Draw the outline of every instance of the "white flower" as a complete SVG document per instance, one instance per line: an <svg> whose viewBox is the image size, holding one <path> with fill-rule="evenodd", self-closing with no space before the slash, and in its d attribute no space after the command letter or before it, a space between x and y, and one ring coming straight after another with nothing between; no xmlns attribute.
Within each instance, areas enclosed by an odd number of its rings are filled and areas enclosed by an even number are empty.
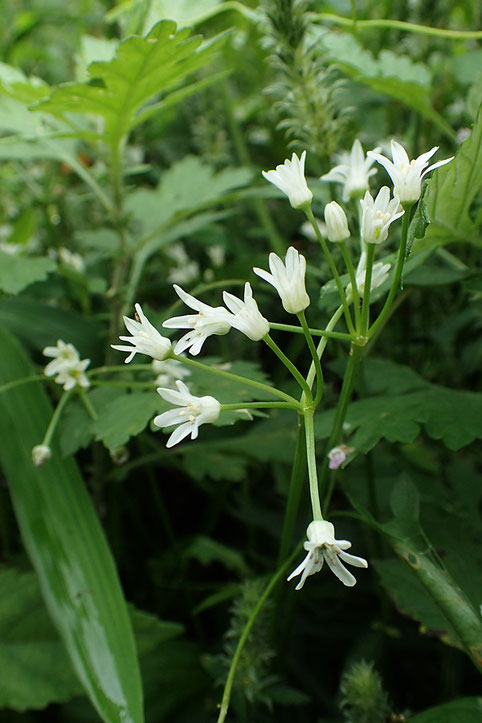
<svg viewBox="0 0 482 723"><path fill-rule="evenodd" d="M77 385L85 389L89 387L90 383L84 372L90 363L90 359L81 360L77 349L71 344L58 340L56 346L45 347L43 351L44 356L52 358L52 361L47 364L44 370L44 374L50 377L55 375L55 382L63 386L64 391L68 391Z"/></svg>
<svg viewBox="0 0 482 723"><path fill-rule="evenodd" d="M438 146L434 147L429 151L421 155L416 159L410 160L403 146L392 139L391 144L392 157L393 162L381 154L372 151L367 154L382 165L386 170L390 176L394 185L394 195L399 197L401 203L411 203L416 201L420 198L421 192L421 182L423 177L432 170L445 164L451 161L453 157L438 162L426 168L429 160L438 150Z"/></svg>
<svg viewBox="0 0 482 723"><path fill-rule="evenodd" d="M281 299L284 309L289 313L297 314L306 308L309 304L310 300L305 288L306 259L293 247L290 247L286 254L285 263L274 253L269 254L269 265L271 274L259 268L254 268L254 272L260 277L275 287Z"/></svg>
<svg viewBox="0 0 482 723"><path fill-rule="evenodd" d="M304 544L304 548L308 553L302 562L290 575L287 579L289 581L294 577L301 574L301 579L295 589L299 591L303 586L307 577L320 571L325 561L333 573L346 586L352 586L356 585L356 579L345 567L341 561L360 568L367 568L369 563L364 559L344 552L352 546L348 540L335 540L333 523L317 520L310 523L307 529L307 540Z"/></svg>
<svg viewBox="0 0 482 723"><path fill-rule="evenodd" d="M228 308L232 313L227 317L231 326L237 329L254 341L258 341L267 335L270 329L269 323L260 313L256 302L253 297L252 290L248 281L244 288L244 302L239 299L235 296L225 291L223 293L224 302Z"/></svg>
<svg viewBox="0 0 482 723"><path fill-rule="evenodd" d="M370 292L382 285L388 277L391 264L380 261L372 265L372 275L371 277ZM356 272L356 283L359 295L359 296L363 298L365 288L366 268L366 253L362 251ZM347 301L350 303L352 299L351 293L352 289L350 282L346 287L347 293Z"/></svg>
<svg viewBox="0 0 482 723"><path fill-rule="evenodd" d="M171 344L170 340L162 336L152 324L148 320L144 314L140 305L136 302L135 306L137 321L124 316L124 320L125 326L132 336L119 336L121 341L129 342L133 346L117 345L111 345L113 349L130 353L125 360L125 363L129 363L134 357L136 353L140 353L145 354L159 360L164 360L171 350Z"/></svg>
<svg viewBox="0 0 482 723"><path fill-rule="evenodd" d="M376 169L371 168L374 162L370 157L366 159L361 143L356 138L349 153L345 151L339 155L340 164L331 169L330 172L320 177L323 181L340 183L344 185L343 194L343 200L346 201L353 197L360 197L369 187L369 178L376 173ZM368 156L381 149L377 148L367 154Z"/></svg>
<svg viewBox="0 0 482 723"><path fill-rule="evenodd" d="M174 262L175 266L168 271L167 280L172 283L179 283L188 284L193 282L200 274L199 264L195 261L190 259L182 243L177 243L169 246L166 250L166 255Z"/></svg>
<svg viewBox="0 0 482 723"><path fill-rule="evenodd" d="M329 468L333 470L339 468L341 464L345 461L348 455L354 451L354 448L349 446L342 444L331 449L328 454L329 464Z"/></svg>
<svg viewBox="0 0 482 723"><path fill-rule="evenodd" d="M221 404L213 397L209 396L197 397L191 394L187 386L180 379L176 384L178 391L159 387L158 392L163 399L179 406L180 408L167 411L157 416L153 421L155 425L162 428L171 426L179 425L170 436L166 445L168 449L178 443L190 434L192 439L196 439L198 435L198 429L200 425L216 421L220 414Z"/></svg>
<svg viewBox="0 0 482 723"><path fill-rule="evenodd" d="M346 214L339 204L333 201L325 206L324 215L326 224L327 236L330 241L336 243L346 241L350 236Z"/></svg>
<svg viewBox="0 0 482 723"><path fill-rule="evenodd" d="M266 180L272 183L288 196L291 205L295 208L302 209L308 207L311 203L313 196L312 192L308 188L304 174L304 168L306 155L306 151L303 151L300 160L294 152L291 159L286 159L283 164L278 165L275 170L271 170L267 172L263 171L262 174Z"/></svg>
<svg viewBox="0 0 482 723"><path fill-rule="evenodd" d="M198 312L197 314L192 314L176 317L167 320L162 324L166 328L187 329L191 330L178 341L174 349L175 354L180 354L188 348L192 355L198 355L205 340L212 335L223 335L229 332L231 326L226 318L229 313L222 307L212 307L198 300L175 284L173 288L186 305Z"/></svg>
<svg viewBox="0 0 482 723"><path fill-rule="evenodd" d="M397 196L390 200L390 192L389 187L385 186L380 189L375 201L368 191L360 202L362 209L361 236L366 243L381 243L386 240L390 224L403 215L404 211L401 207Z"/></svg>
<svg viewBox="0 0 482 723"><path fill-rule="evenodd" d="M153 360L152 365L153 372L158 375L156 378L154 383L156 387L166 387L173 388L174 382L185 377L190 375L190 370L185 367L183 363L174 359L168 359L163 361Z"/></svg>
<svg viewBox="0 0 482 723"><path fill-rule="evenodd" d="M46 461L50 459L52 455L52 451L50 447L44 444L40 444L33 447L32 452L32 461L35 466L42 466Z"/></svg>

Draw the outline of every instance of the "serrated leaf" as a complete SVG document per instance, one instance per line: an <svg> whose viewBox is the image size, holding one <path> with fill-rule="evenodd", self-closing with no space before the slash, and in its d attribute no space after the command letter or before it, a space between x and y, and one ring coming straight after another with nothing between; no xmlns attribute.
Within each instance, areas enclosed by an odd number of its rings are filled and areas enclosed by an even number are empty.
<svg viewBox="0 0 482 723"><path fill-rule="evenodd" d="M0 250L0 289L6 293L17 294L32 283L44 280L56 267L56 262L52 259L45 257L27 257L8 254Z"/></svg>
<svg viewBox="0 0 482 723"><path fill-rule="evenodd" d="M466 697L432 707L420 713L410 716L410 723L479 723L482 717L482 698L472 698Z"/></svg>
<svg viewBox="0 0 482 723"><path fill-rule="evenodd" d="M480 106L478 116L470 136L460 146L453 161L437 170L428 182L428 188L424 198L430 220L430 223L422 240L414 240L414 252L436 245L457 242L468 242L482 248L482 235L471 217L471 208L474 201L479 196L482 185L482 106Z"/></svg>
<svg viewBox="0 0 482 723"><path fill-rule="evenodd" d="M326 48L328 57L353 79L370 87L375 91L391 97L416 110L433 122L449 137L453 139L454 134L451 128L430 103L428 94L431 84L431 73L427 67L419 63L413 63L409 57L396 54L388 50L382 51L378 59L374 58L371 52L365 50L354 36L346 33L322 31L322 41Z"/></svg>
<svg viewBox="0 0 482 723"><path fill-rule="evenodd" d="M39 104L34 108L62 119L69 113L92 114L104 118L104 138L110 144L116 146L136 124L139 112L155 97L162 93L165 101L169 91L179 87L188 75L202 67L212 59L214 44L201 46L202 40L200 36L191 36L188 28L177 30L175 22L164 20L156 24L144 37L134 36L128 38L119 45L115 56L111 61L92 62L88 68L89 82L64 84L54 89L50 97Z"/></svg>
<svg viewBox="0 0 482 723"><path fill-rule="evenodd" d="M24 386L18 386L0 394L0 460L9 483L11 497L24 544L36 570L45 602L54 623L62 638L74 668L93 704L106 723L143 723L142 693L135 646L126 606L112 557L91 501L73 459L62 460L56 442L52 441L53 456L43 467L34 468L31 458L31 448L42 440L53 411L41 384L37 382ZM15 339L0 327L0 378L5 382L31 376L31 365Z"/></svg>
<svg viewBox="0 0 482 723"><path fill-rule="evenodd" d="M127 443L129 439L143 431L163 403L153 386L152 392L137 392L119 395L100 409L98 419L92 424L97 440L102 440L106 447L112 450L116 449Z"/></svg>

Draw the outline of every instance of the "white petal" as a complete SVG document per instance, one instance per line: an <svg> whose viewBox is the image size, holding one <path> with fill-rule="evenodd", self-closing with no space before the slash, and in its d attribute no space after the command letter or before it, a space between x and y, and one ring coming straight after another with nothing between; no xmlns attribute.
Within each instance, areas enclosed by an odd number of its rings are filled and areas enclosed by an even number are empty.
<svg viewBox="0 0 482 723"><path fill-rule="evenodd" d="M363 568L368 568L368 562L363 558L352 555L343 551L339 551L339 557L345 562L356 567Z"/></svg>

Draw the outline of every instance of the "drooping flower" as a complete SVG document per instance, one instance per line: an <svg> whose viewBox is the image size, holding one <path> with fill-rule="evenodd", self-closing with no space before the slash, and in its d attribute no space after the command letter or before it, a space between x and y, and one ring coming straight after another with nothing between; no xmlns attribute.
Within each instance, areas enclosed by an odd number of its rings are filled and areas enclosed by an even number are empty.
<svg viewBox="0 0 482 723"><path fill-rule="evenodd" d="M438 146L433 147L430 151L422 154L416 159L410 160L403 146L392 139L391 143L392 161L379 153L372 151L368 152L368 156L375 160L383 166L389 174L394 185L394 195L398 197L401 203L412 203L418 200L421 194L421 183L424 176L431 171L453 160L453 157L448 158L431 165L427 168L429 160L438 150Z"/></svg>
<svg viewBox="0 0 482 723"><path fill-rule="evenodd" d="M320 571L325 561L330 569L345 586L353 587L356 583L356 578L344 567L343 562L361 568L367 568L369 563L364 559L344 552L351 547L351 542L344 540L336 540L334 527L331 522L317 520L311 522L307 529L307 540L304 544L304 548L308 553L302 562L290 575L287 579L288 581L301 574L301 578L295 589L299 591L303 586L307 577Z"/></svg>
<svg viewBox="0 0 482 723"><path fill-rule="evenodd" d="M289 247L285 259L285 263L274 253L269 254L269 265L271 274L266 271L259 268L254 268L255 273L276 288L281 299L284 309L289 313L297 314L305 309L310 304L310 299L306 291L305 284L306 260L294 247Z"/></svg>
<svg viewBox="0 0 482 723"><path fill-rule="evenodd" d="M306 155L306 151L302 152L300 160L294 152L291 159L286 159L283 164L276 166L276 170L265 171L261 172L265 179L277 186L281 191L287 195L291 205L295 208L300 209L306 208L310 206L313 196L312 192L308 188L304 174L304 168Z"/></svg>
<svg viewBox="0 0 482 723"><path fill-rule="evenodd" d="M369 178L376 173L376 169L371 168L375 160L365 156L362 145L358 139L355 139L350 152L343 151L339 156L340 164L331 169L328 173L322 176L321 180L329 182L334 182L343 184L343 200L346 201L353 197L360 197L369 187ZM374 151L367 153L368 157L373 152L379 151L379 148L375 148Z"/></svg>
<svg viewBox="0 0 482 723"><path fill-rule="evenodd" d="M229 332L231 326L226 318L229 313L222 307L212 307L200 301L175 284L174 289L183 302L198 313L174 317L163 322L163 328L190 329L177 343L174 349L175 354L179 354L188 349L191 355L198 355L205 340L212 335L223 335Z"/></svg>
<svg viewBox="0 0 482 723"><path fill-rule="evenodd" d="M348 455L354 451L354 448L349 446L342 444L332 448L327 455L329 460L329 469L335 470L339 468L341 464L345 461Z"/></svg>
<svg viewBox="0 0 482 723"><path fill-rule="evenodd" d="M350 236L347 218L345 212L337 202L333 201L325 206L324 214L326 225L327 236L329 240L334 243L345 242Z"/></svg>
<svg viewBox="0 0 482 723"><path fill-rule="evenodd" d="M371 277L370 292L382 285L388 277L391 266L391 264L380 261L372 265L372 275ZM356 283L359 295L359 296L363 298L365 288L366 268L366 253L362 251L356 272ZM346 286L347 296L347 301L350 303L352 299L351 294L352 288L350 283Z"/></svg>
<svg viewBox="0 0 482 723"><path fill-rule="evenodd" d="M137 321L124 316L124 322L127 329L132 336L119 336L121 341L129 342L132 346L120 345L111 345L113 349L130 353L125 360L125 363L129 363L134 357L136 353L141 353L161 361L167 357L171 350L171 344L170 340L162 336L157 330L149 321L143 312L140 304L136 303L135 306Z"/></svg>
<svg viewBox="0 0 482 723"><path fill-rule="evenodd" d="M90 381L84 373L90 363L90 359L81 360L77 349L71 344L58 339L56 347L51 346L45 347L43 351L43 355L53 359L46 366L44 370L44 374L49 377L54 376L57 384L62 385L64 390L67 391L77 386L86 389L90 386Z"/></svg>
<svg viewBox="0 0 482 723"><path fill-rule="evenodd" d="M386 240L390 224L404 214L404 210L401 208L398 196L390 200L390 191L388 187L383 186L374 200L368 191L360 202L362 209L361 236L366 243L372 243L379 244Z"/></svg>
<svg viewBox="0 0 482 723"><path fill-rule="evenodd" d="M166 388L157 388L158 392L163 399L180 407L181 408L169 410L155 417L153 421L155 425L161 428L179 425L172 433L168 440L166 447L170 448L181 441L190 434L192 439L197 439L199 426L216 421L220 414L221 404L212 396L197 397L191 394L186 384L180 381L176 381L177 391Z"/></svg>
<svg viewBox="0 0 482 723"><path fill-rule="evenodd" d="M237 329L254 341L258 341L268 334L270 329L269 323L260 313L256 302L253 296L250 284L247 282L244 288L244 301L242 301L235 296L225 291L223 293L224 302L228 308L232 313L228 315L227 319L232 327Z"/></svg>
<svg viewBox="0 0 482 723"><path fill-rule="evenodd" d="M176 380L181 380L190 375L190 370L186 368L182 362L174 359L167 359L163 361L153 360L152 365L152 370L157 376L154 382L156 387L165 387L174 388L173 386Z"/></svg>
<svg viewBox="0 0 482 723"><path fill-rule="evenodd" d="M48 445L40 444L33 447L32 452L32 461L35 466L41 466L52 457L52 450Z"/></svg>

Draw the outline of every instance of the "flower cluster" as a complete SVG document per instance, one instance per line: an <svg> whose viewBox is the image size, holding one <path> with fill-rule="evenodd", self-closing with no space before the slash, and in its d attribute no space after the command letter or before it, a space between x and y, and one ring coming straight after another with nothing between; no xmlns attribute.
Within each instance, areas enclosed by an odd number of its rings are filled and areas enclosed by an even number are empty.
<svg viewBox="0 0 482 723"><path fill-rule="evenodd" d="M85 371L90 363L90 359L81 360L79 353L73 345L58 339L56 346L48 346L44 348L43 355L53 360L46 365L44 370L44 374L49 377L54 376L56 383L62 385L65 391L72 389L76 386L86 389L91 385L85 373Z"/></svg>

